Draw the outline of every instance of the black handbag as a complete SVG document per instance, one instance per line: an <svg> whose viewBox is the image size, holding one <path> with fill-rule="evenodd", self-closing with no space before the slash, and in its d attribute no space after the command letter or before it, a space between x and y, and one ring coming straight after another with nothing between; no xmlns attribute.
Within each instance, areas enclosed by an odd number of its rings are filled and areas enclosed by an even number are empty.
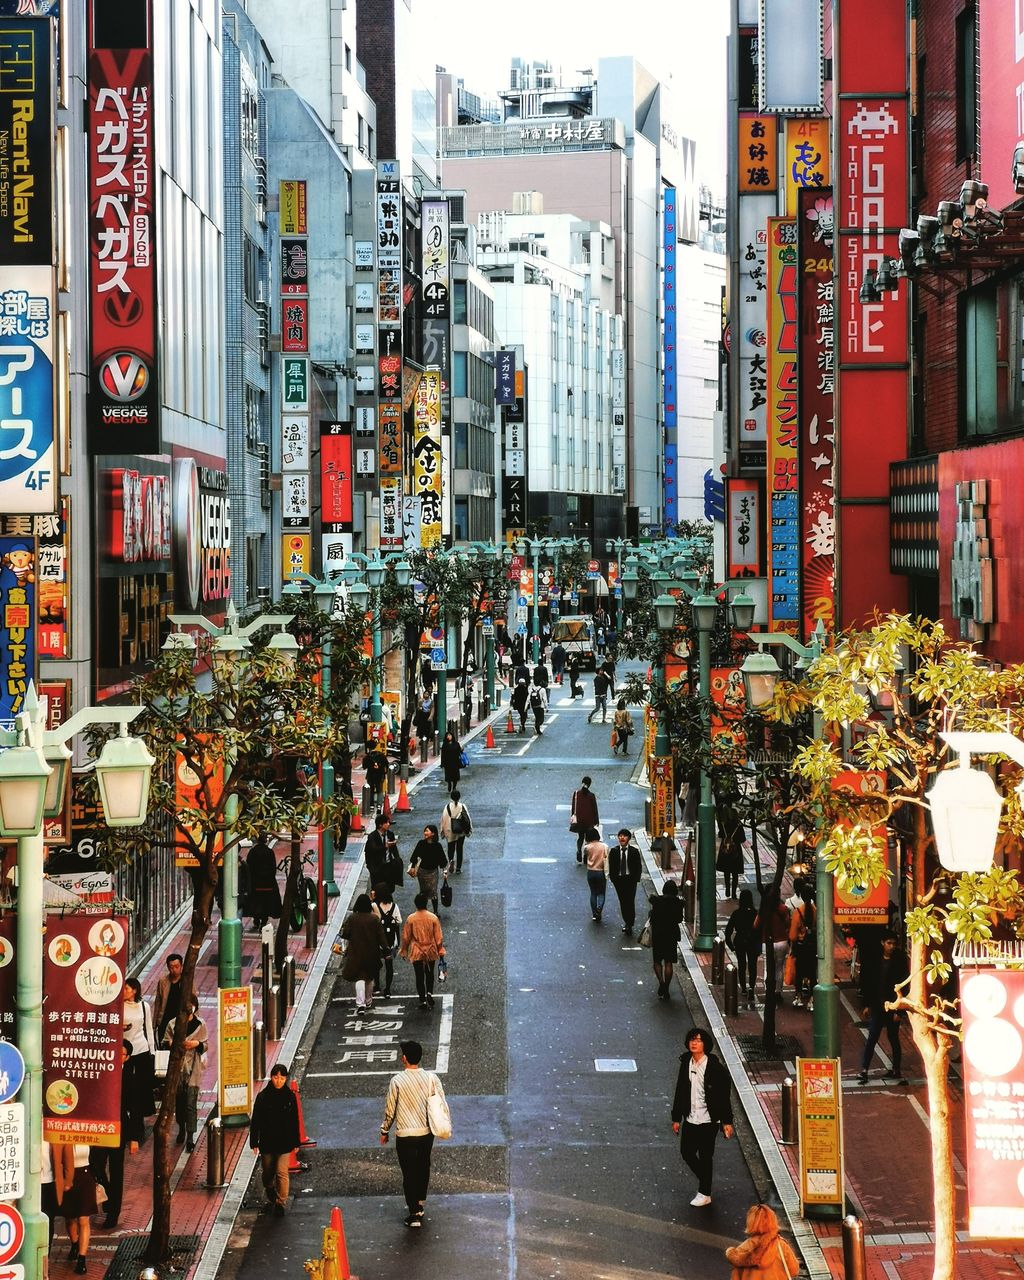
<svg viewBox="0 0 1024 1280"><path fill-rule="evenodd" d="M447 876L445 876L440 891L440 904L447 908L451 907L453 898L453 893L452 888L448 880Z"/></svg>

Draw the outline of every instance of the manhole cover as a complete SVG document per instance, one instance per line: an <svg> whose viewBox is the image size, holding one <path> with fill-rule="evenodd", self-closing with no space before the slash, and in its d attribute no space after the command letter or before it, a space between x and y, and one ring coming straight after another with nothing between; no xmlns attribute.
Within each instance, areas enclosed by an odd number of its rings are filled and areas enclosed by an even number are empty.
<svg viewBox="0 0 1024 1280"><path fill-rule="evenodd" d="M764 1048L761 1035L739 1035L735 1039L744 1057L751 1062L767 1062L793 1058L804 1055L803 1045L797 1038L789 1035L776 1036L774 1050Z"/></svg>
<svg viewBox="0 0 1024 1280"><path fill-rule="evenodd" d="M144 1235L121 1240L105 1273L105 1280L135 1280L143 1265L142 1260L149 1243L149 1237ZM161 1280L177 1275L184 1275L190 1268L193 1257L200 1243L200 1237L195 1235L169 1237L169 1246L172 1256L171 1264L159 1267Z"/></svg>

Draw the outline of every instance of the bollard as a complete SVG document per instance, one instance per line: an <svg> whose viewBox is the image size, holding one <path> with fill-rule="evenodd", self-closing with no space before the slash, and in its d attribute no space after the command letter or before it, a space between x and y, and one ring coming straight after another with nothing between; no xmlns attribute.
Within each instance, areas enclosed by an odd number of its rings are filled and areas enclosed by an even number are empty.
<svg viewBox="0 0 1024 1280"><path fill-rule="evenodd" d="M270 1041L278 1041L281 1037L281 1028L282 1024L281 1013L280 988L275 984L270 988L268 1005L264 1012L266 1025L266 1038Z"/></svg>
<svg viewBox="0 0 1024 1280"><path fill-rule="evenodd" d="M863 1231L863 1223L854 1215L848 1215L843 1219L842 1231L845 1280L866 1280L867 1275Z"/></svg>
<svg viewBox="0 0 1024 1280"><path fill-rule="evenodd" d="M463 713L461 720L461 728L463 737L469 733L471 726L471 712L468 711Z"/></svg>
<svg viewBox="0 0 1024 1280"><path fill-rule="evenodd" d="M368 783L364 783L361 792L361 813L363 817L367 817L373 814L375 808L373 791Z"/></svg>
<svg viewBox="0 0 1024 1280"><path fill-rule="evenodd" d="M159 1276L157 1270L152 1267L145 1267L138 1273L137 1280L159 1280Z"/></svg>
<svg viewBox="0 0 1024 1280"><path fill-rule="evenodd" d="M317 946L319 922L319 912L318 903L314 902L308 905L306 920L306 949L315 950Z"/></svg>
<svg viewBox="0 0 1024 1280"><path fill-rule="evenodd" d="M273 983L273 970L271 954L271 943L265 939L261 945L261 1010L264 1022L268 1022L268 1007L270 1003L270 994Z"/></svg>
<svg viewBox="0 0 1024 1280"><path fill-rule="evenodd" d="M389 764L386 772L387 786L387 792L388 796L395 796L395 786L396 788L395 777L396 770Z"/></svg>
<svg viewBox="0 0 1024 1280"><path fill-rule="evenodd" d="M695 920L696 898L696 886L694 880L686 880L683 885L684 911L684 920L687 925L693 926Z"/></svg>
<svg viewBox="0 0 1024 1280"><path fill-rule="evenodd" d="M282 989L285 1013L295 1005L295 959L293 955L287 955L282 965Z"/></svg>
<svg viewBox="0 0 1024 1280"><path fill-rule="evenodd" d="M478 721L482 722L487 718L490 709L488 706L486 695L482 695L478 698L477 707L477 715Z"/></svg>
<svg viewBox="0 0 1024 1280"><path fill-rule="evenodd" d="M792 1077L786 1076L781 1085L781 1116L782 1132L781 1143L785 1145L796 1145L798 1141L798 1106L797 1083Z"/></svg>
<svg viewBox="0 0 1024 1280"><path fill-rule="evenodd" d="M226 1184L224 1180L224 1139L222 1123L218 1115L210 1118L207 1124L207 1175L206 1188L215 1189L223 1188Z"/></svg>
<svg viewBox="0 0 1024 1280"><path fill-rule="evenodd" d="M723 994L725 1016L736 1016L738 1012L738 972L732 964L727 964L724 971L724 989Z"/></svg>
<svg viewBox="0 0 1024 1280"><path fill-rule="evenodd" d="M428 761L429 742L426 736L422 736L419 741L420 755L420 761L421 765L425 765Z"/></svg>
<svg viewBox="0 0 1024 1280"><path fill-rule="evenodd" d="M724 982L725 958L725 945L724 938L720 935L716 935L713 941L711 965L711 980L714 985Z"/></svg>
<svg viewBox="0 0 1024 1280"><path fill-rule="evenodd" d="M253 1073L255 1081L263 1081L266 1077L266 1028L263 1021L256 1021L253 1025Z"/></svg>

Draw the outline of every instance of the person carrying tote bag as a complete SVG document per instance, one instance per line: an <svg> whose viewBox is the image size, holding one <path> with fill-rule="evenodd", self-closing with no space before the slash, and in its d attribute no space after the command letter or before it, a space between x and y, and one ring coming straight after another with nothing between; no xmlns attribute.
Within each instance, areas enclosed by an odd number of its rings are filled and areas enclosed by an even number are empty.
<svg viewBox="0 0 1024 1280"><path fill-rule="evenodd" d="M800 1270L800 1263L789 1244L780 1236L778 1220L774 1211L764 1204L756 1204L748 1210L745 1226L746 1237L742 1242L725 1250L725 1257L733 1266L730 1280L796 1280Z"/></svg>

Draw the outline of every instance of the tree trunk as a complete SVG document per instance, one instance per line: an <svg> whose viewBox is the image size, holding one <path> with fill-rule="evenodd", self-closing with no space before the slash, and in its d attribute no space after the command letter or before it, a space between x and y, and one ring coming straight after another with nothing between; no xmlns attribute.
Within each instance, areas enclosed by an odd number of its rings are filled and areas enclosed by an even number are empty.
<svg viewBox="0 0 1024 1280"><path fill-rule="evenodd" d="M275 936L274 961L276 969L280 971L288 951L288 944L293 906L300 890L301 870L301 838L294 829L291 836L291 849L289 866L282 906L281 916Z"/></svg>
<svg viewBox="0 0 1024 1280"><path fill-rule="evenodd" d="M187 1019L178 1018L170 1054L159 1114L154 1128L152 1214L153 1224L144 1258L146 1265L158 1267L165 1265L170 1258L171 1200L171 1165L169 1133L175 1112L175 1098L182 1073ZM215 886L201 868L194 873L193 905L190 940L184 957L181 982L181 1010L186 1009L193 993L194 976L200 950L208 931Z"/></svg>

